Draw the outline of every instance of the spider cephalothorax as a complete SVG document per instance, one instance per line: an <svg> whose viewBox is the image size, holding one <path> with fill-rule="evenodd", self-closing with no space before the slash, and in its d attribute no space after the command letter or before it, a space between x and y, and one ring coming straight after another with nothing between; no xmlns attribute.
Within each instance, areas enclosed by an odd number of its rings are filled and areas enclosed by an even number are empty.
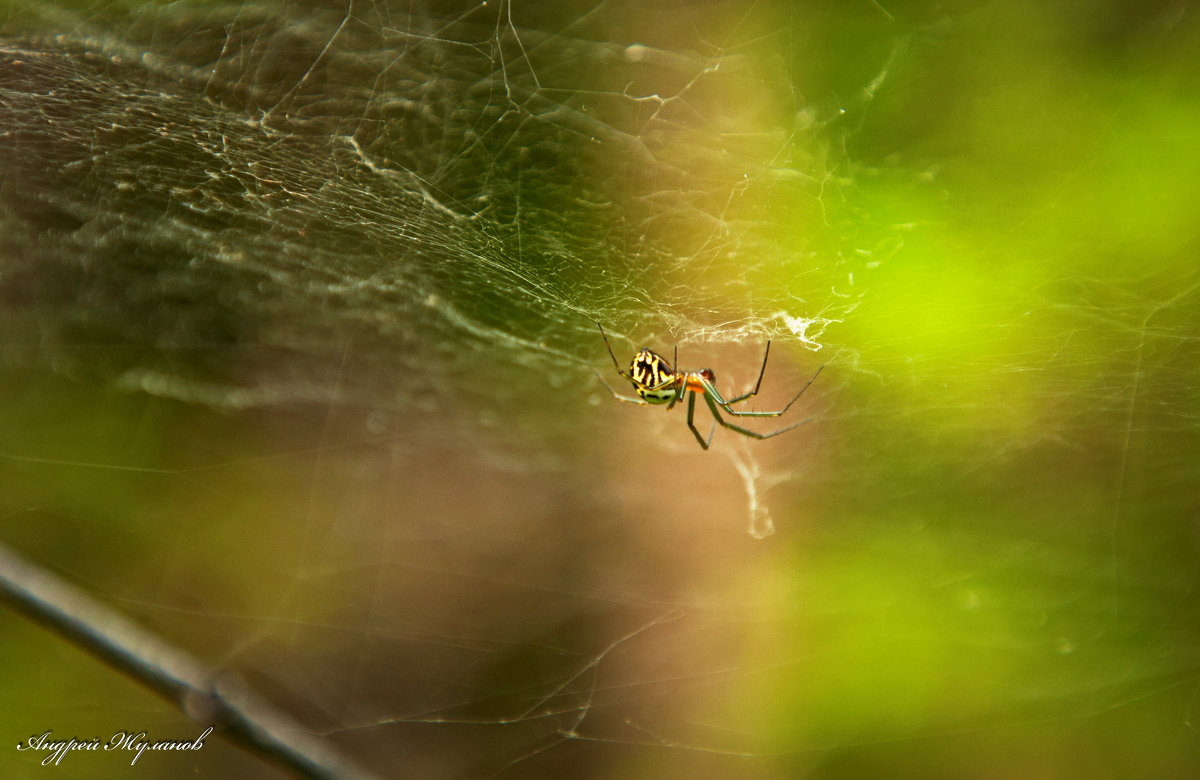
<svg viewBox="0 0 1200 780"><path fill-rule="evenodd" d="M769 438L809 422L812 418L767 434L760 434L733 424L723 419L719 410L736 417L777 417L785 413L800 397L821 371L822 366L787 405L780 411L738 411L731 408L732 404L750 399L758 393L765 370L771 342L768 339L759 376L754 389L727 401L715 387L716 376L712 369L685 371L675 369L662 357L645 346L634 356L628 372L622 370L601 326L597 323L618 374L632 383L638 398L625 397L608 388L618 400L638 404L668 404L669 410L687 394L688 400L687 424L702 447L707 450L712 440L712 431L706 440L694 425L695 395L701 393L715 419L713 431L718 424L742 434L759 439Z"/></svg>

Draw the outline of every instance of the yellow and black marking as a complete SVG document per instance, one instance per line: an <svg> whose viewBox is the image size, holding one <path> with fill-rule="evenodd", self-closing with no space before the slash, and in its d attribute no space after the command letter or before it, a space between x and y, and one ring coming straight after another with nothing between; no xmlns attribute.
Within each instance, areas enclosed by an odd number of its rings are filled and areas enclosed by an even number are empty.
<svg viewBox="0 0 1200 780"><path fill-rule="evenodd" d="M668 403L676 398L676 375L665 359L644 347L634 358L630 370L630 376L633 381L635 392L643 399L651 403Z"/></svg>

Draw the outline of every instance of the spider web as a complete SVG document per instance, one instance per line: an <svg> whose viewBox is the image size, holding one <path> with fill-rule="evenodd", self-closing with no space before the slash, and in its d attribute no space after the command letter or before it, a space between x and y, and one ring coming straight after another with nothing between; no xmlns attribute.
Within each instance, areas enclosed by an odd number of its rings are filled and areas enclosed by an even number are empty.
<svg viewBox="0 0 1200 780"><path fill-rule="evenodd" d="M1163 95L1182 82L1189 28L1167 12L1126 20L1037 11L1062 38L1029 43L1031 63L1056 52L1088 86L1081 97L1007 53L1031 8L954 13L934 4L900 14L879 4L458 3L46 3L9 9L0 57L0 264L5 430L0 445L6 541L100 593L179 645L233 671L382 777L866 776L900 764L955 777L988 755L1005 777L1042 765L1062 776L1154 766L1167 777L1200 767L1192 720L1196 694L1194 497L1179 488L1196 476L1198 290L1187 171L1176 155L1195 134L1188 109L1143 125L1129 118L1149 98L1094 76L1082 51L1126 52L1106 67ZM29 676L9 683L4 733L108 734L127 727L186 735L184 718L9 617L5 650ZM712 366L730 396L749 387L772 340L763 392L746 408L779 409L821 364L825 372L778 426L813 416L811 424L762 443L719 429L710 453L696 449L682 412L616 404L593 371L617 380L595 323L603 323L622 361L644 344L688 367ZM157 757L146 772L261 777L262 765L215 744L194 755ZM67 758L78 776L109 776L122 763L86 754ZM1104 198L1131 186L1155 213L1120 210ZM1084 149L1065 118L1109 127Z"/></svg>

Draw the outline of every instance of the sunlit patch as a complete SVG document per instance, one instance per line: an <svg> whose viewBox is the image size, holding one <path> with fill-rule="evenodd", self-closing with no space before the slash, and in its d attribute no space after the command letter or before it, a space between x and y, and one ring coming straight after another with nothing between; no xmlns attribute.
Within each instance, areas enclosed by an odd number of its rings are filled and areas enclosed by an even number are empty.
<svg viewBox="0 0 1200 780"><path fill-rule="evenodd" d="M823 346L818 340L823 334L828 325L843 321L836 319L830 319L822 317L803 317L793 316L785 312L779 312L778 317L782 319L789 330L802 342L819 351Z"/></svg>

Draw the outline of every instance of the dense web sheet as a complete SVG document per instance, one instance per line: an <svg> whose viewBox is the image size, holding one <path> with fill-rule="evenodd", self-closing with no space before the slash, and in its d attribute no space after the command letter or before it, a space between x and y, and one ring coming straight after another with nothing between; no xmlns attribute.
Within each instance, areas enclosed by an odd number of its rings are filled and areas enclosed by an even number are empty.
<svg viewBox="0 0 1200 780"><path fill-rule="evenodd" d="M312 401L392 407L418 398L432 412L463 392L455 378L484 364L486 393L509 401L546 390L594 388L586 367L597 358L593 321L658 343L762 342L770 336L816 351L827 328L855 306L854 267L871 245L820 246L837 181L818 138L796 140L818 121L787 85L786 69L752 40L753 16L731 15L751 28L712 42L685 30L686 51L592 38L622 18L639 31L655 21L682 21L676 10L600 5L553 30L517 25L511 4L467 6L456 16L364 3L340 7L271 4L143 10L114 24L105 16L68 18L71 38L14 43L9 50L10 155L21 166L8 180L10 217L52 227L32 246L15 246L41 317L13 308L11 330L38 344L37 360L62 370L105 371L121 386L188 401L233 408ZM772 220L780 192L806 207L792 210L788 236L810 231L814 238L786 243L754 228ZM752 527L765 534L769 519L752 517Z"/></svg>
<svg viewBox="0 0 1200 780"><path fill-rule="evenodd" d="M0 328L5 387L3 537L209 662L238 674L313 731L384 777L855 777L905 763L959 777L977 754L1033 755L1073 776L1085 746L1137 728L1129 765L1160 755L1164 774L1200 765L1192 726L1197 692L1195 497L1178 489L1195 476L1200 277L1178 258L1197 245L1190 227L1155 245L1135 220L1079 220L1067 238L1052 226L1077 208L1103 214L1113 148L1083 149L1056 135L1057 115L996 129L1023 78L955 37L1006 23L1003 11L951 13L936 3L905 18L871 1L838 12L751 3L292 3L40 4L9 9L0 57ZM757 409L780 408L821 364L827 368L785 421L812 423L761 444L718 429L713 451L701 454L677 410L631 408L611 400L595 369L620 390L596 322L624 361L644 344L690 368L711 367L730 396L753 383L767 339L773 347ZM188 729L180 716L13 621L16 652L50 654L44 673L12 689L4 733ZM940 134L935 114L910 107L942 56L967 86L932 101L965 114L976 98L996 113ZM145 771L260 777L261 765L216 748ZM1020 131L1033 146L1062 143L1061 181L1029 161L1016 195L1002 187ZM1121 136L1129 111L1096 88L1069 106ZM1132 159L1130 181L1153 180L1162 161ZM1186 219L1162 198L1155 236ZM45 677L64 666L73 670L43 706ZM78 756L79 777L102 776L114 766Z"/></svg>
<svg viewBox="0 0 1200 780"><path fill-rule="evenodd" d="M434 365L477 360L482 349L531 373L555 376L595 320L615 321L642 336L732 339L794 332L815 348L824 324L848 309L848 272L841 263L789 256L747 228L768 218L765 192L788 185L815 198L830 174L819 160L792 161L796 106L780 72L736 49L684 56L648 46L590 41L588 18L621 12L601 5L561 31L517 30L510 5L472 7L456 18L426 18L369 4L344 8L247 4L231 8L145 10L114 31L85 16L74 23L76 40L15 43L8 49L9 109L20 132L8 135L10 155L27 168L8 182L13 205L61 233L107 238L105 246L74 246L71 268L85 251L102 257L111 284L161 316L106 324L113 340L159 344L168 354L112 359L123 383L186 399L233 406L331 397L351 391L318 369L348 331L390 353L384 386L420 378L417 348L451 351ZM166 364L170 349L218 345L221 338L319 356L308 377L253 377L263 397L207 382ZM791 275L772 292L746 288L754 269L782 264ZM160 286L124 289L152 253ZM298 310L306 313L303 344L283 327L298 328ZM229 310L211 312L209 293L222 294Z"/></svg>

